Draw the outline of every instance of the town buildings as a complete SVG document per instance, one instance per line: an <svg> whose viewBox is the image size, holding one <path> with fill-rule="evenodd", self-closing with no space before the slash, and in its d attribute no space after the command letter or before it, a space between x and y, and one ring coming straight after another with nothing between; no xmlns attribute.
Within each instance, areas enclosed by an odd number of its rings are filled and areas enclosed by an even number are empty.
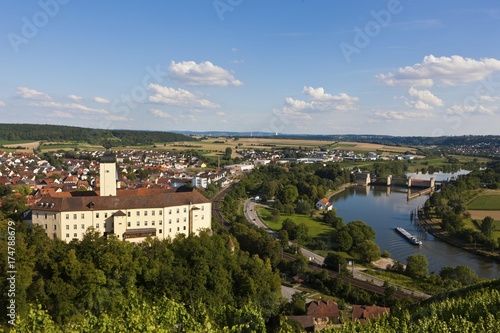
<svg viewBox="0 0 500 333"><path fill-rule="evenodd" d="M104 235L114 235L121 239L133 242L141 242L149 236L162 239L173 238L178 234L196 234L201 230L211 229L211 202L195 190L180 190L160 188L141 188L133 190L117 188L118 179L116 171L116 157L108 150L101 158L100 165L100 191L76 191L72 192L48 193L41 198L32 208L32 224L42 226L49 237L70 241L74 239L81 239L90 228Z"/></svg>

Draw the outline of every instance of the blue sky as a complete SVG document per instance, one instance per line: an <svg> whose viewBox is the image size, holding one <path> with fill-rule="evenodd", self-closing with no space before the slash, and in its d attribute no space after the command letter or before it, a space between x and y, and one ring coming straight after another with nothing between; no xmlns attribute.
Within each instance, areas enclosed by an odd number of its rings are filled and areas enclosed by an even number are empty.
<svg viewBox="0 0 500 333"><path fill-rule="evenodd" d="M24 1L4 0L0 7L0 122L57 124L114 129L220 131L266 131L283 133L420 135L427 136L474 134L500 134L500 4L496 1L422 1L400 0L376 1L285 0L130 1L58 0Z"/></svg>

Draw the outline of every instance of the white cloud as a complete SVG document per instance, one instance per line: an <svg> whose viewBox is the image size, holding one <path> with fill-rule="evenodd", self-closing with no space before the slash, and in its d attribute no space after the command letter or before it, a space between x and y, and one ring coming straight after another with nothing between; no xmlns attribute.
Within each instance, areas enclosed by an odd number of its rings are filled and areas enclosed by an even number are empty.
<svg viewBox="0 0 500 333"><path fill-rule="evenodd" d="M150 109L149 111L154 117L161 118L172 118L172 117L169 113L156 109Z"/></svg>
<svg viewBox="0 0 500 333"><path fill-rule="evenodd" d="M42 102L33 102L28 105L32 106L50 108L61 110L72 111L81 111L86 113L108 114L107 110L101 109L97 109L91 108L81 104L75 103L62 103L50 101L46 101Z"/></svg>
<svg viewBox="0 0 500 333"><path fill-rule="evenodd" d="M217 111L216 114L218 116L226 116L226 113L221 111Z"/></svg>
<svg viewBox="0 0 500 333"><path fill-rule="evenodd" d="M185 108L217 108L220 106L208 100L198 97L192 93L186 90L180 88L178 89L162 86L158 84L149 84L148 89L156 93L148 98L152 102L164 104L177 106Z"/></svg>
<svg viewBox="0 0 500 333"><path fill-rule="evenodd" d="M70 95L68 95L67 98L74 101L78 102L83 100L83 97L72 94Z"/></svg>
<svg viewBox="0 0 500 333"><path fill-rule="evenodd" d="M130 121L134 119L132 119L124 116L114 115L107 115L104 117L106 120L117 121Z"/></svg>
<svg viewBox="0 0 500 333"><path fill-rule="evenodd" d="M495 97L488 95L481 95L483 96L479 96L479 100L483 102L496 102L494 101L500 100L500 97Z"/></svg>
<svg viewBox="0 0 500 333"><path fill-rule="evenodd" d="M446 111L447 114L452 115L461 115L466 116L470 114L483 115L491 115L495 113L498 109L498 107L494 106L485 106L480 104L474 105L470 105L454 104L453 106L449 107Z"/></svg>
<svg viewBox="0 0 500 333"><path fill-rule="evenodd" d="M0 107L4 107L6 105L5 102L1 101L0 102Z"/></svg>
<svg viewBox="0 0 500 333"><path fill-rule="evenodd" d="M444 105L443 101L428 90L419 90L411 87L408 92L413 99L414 100L409 100L405 102L406 105L416 109L425 110L432 110L434 106L440 106Z"/></svg>
<svg viewBox="0 0 500 333"><path fill-rule="evenodd" d="M172 60L169 70L169 78L187 85L198 86L240 86L244 83L235 79L232 73L227 70L215 65L208 61L197 63L193 61L185 61L177 63Z"/></svg>
<svg viewBox="0 0 500 333"><path fill-rule="evenodd" d="M437 97L428 90L418 90L413 87L411 87L408 92L410 96L417 98L424 103L436 106L441 106L443 105L443 101Z"/></svg>
<svg viewBox="0 0 500 333"><path fill-rule="evenodd" d="M415 112L405 112L389 111L385 111L377 110L373 112L373 117L376 118L388 121L393 121L395 120L400 121L408 119L413 119L432 118L436 116L431 113Z"/></svg>
<svg viewBox="0 0 500 333"><path fill-rule="evenodd" d="M108 104L111 102L107 99L102 97L94 97L93 100L98 103L104 104Z"/></svg>
<svg viewBox="0 0 500 333"><path fill-rule="evenodd" d="M463 57L456 55L449 57L437 57L431 55L425 56L422 63L418 63L412 66L407 66L403 68L399 68L396 73L380 74L375 76L387 85L392 86L406 85L419 86L433 86L436 82L446 86L453 86L482 80L492 73L500 70L500 60L492 58L482 58L478 60Z"/></svg>
<svg viewBox="0 0 500 333"><path fill-rule="evenodd" d="M51 100L50 96L48 94L32 89L30 89L26 87L18 87L16 92L17 96L24 99L37 100L43 100L47 101Z"/></svg>
<svg viewBox="0 0 500 333"><path fill-rule="evenodd" d="M340 93L339 95L333 95L325 92L324 88L320 87L316 88L310 87L304 87L303 92L305 95L309 97L309 101L295 99L291 97L285 98L284 105L278 112L282 114L287 115L293 118L311 119L310 113L318 112L341 111L357 110L359 108L357 102L360 100L356 97L352 97L344 93Z"/></svg>
<svg viewBox="0 0 500 333"><path fill-rule="evenodd" d="M55 110L48 114L47 117L54 118L73 118L73 115L70 113L58 110Z"/></svg>

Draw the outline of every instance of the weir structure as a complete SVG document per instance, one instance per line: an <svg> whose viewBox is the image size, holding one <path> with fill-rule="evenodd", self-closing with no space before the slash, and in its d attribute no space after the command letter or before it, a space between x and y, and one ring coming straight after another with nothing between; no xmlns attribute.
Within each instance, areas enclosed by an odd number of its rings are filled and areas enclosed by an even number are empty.
<svg viewBox="0 0 500 333"><path fill-rule="evenodd" d="M435 178L433 177L428 180L414 179L413 177L403 178L393 178L392 174L385 177L374 177L369 173L356 173L356 184L359 186L377 185L386 186L389 188L393 186L400 186L408 188L408 192L407 199L408 201L417 197L428 194L434 192L436 185ZM416 189L416 192L412 192L411 189Z"/></svg>

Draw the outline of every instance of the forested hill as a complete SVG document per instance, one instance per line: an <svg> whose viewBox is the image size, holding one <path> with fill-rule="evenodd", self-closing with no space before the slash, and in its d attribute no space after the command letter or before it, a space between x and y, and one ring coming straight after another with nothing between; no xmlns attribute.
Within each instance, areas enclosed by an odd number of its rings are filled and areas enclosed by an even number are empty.
<svg viewBox="0 0 500 333"><path fill-rule="evenodd" d="M470 145L483 144L500 145L500 136L496 135L476 135L454 136L427 137L421 136L399 136L377 135L279 135L278 138L303 139L317 140L340 141L365 142L390 145L415 146L453 146Z"/></svg>
<svg viewBox="0 0 500 333"><path fill-rule="evenodd" d="M180 134L168 132L152 131L119 130L107 129L94 129L78 127L55 125L17 124L0 124L0 140L12 141L27 140L39 141L43 140L50 141L70 141L85 142L91 144L101 144L106 141L111 141L114 146L119 146L140 145L179 141L194 141L194 138Z"/></svg>

